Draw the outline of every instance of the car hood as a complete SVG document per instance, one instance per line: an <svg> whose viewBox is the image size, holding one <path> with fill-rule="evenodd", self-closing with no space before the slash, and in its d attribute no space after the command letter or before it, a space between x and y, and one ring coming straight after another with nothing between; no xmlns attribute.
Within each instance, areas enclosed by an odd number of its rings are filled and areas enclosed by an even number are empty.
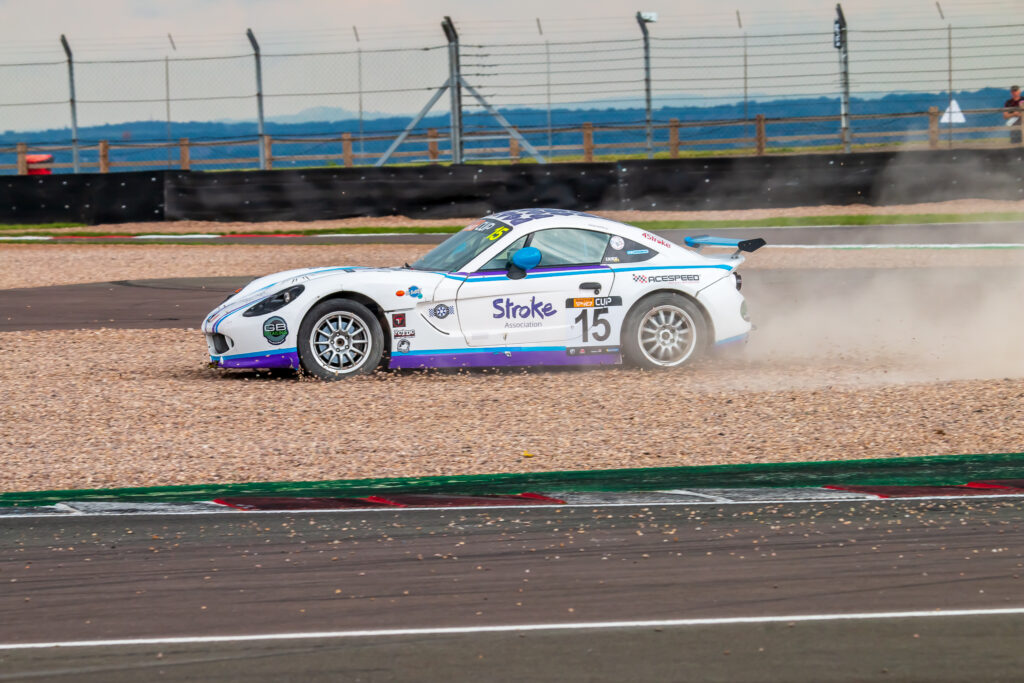
<svg viewBox="0 0 1024 683"><path fill-rule="evenodd" d="M344 289L361 292L373 298L382 293L405 289L415 286L421 290L423 296L429 301L436 286L445 277L441 273L413 270L402 267L378 268L351 266L328 267L296 269L275 273L255 279L223 302L210 314L210 318L223 309L249 305L292 285L303 284L308 288L317 284L326 284L332 289Z"/></svg>

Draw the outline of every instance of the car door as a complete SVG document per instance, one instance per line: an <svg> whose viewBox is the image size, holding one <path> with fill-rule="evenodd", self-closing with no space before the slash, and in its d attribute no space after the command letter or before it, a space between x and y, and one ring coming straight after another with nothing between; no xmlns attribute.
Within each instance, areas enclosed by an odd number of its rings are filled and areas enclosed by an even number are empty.
<svg viewBox="0 0 1024 683"><path fill-rule="evenodd" d="M611 290L614 279L613 271L601 262L611 235L602 232L572 228L551 228L534 232L519 240L477 272L471 273L459 288L457 306L464 313L459 320L467 345L475 347L502 347L546 345L564 346L568 341L578 312L572 305L572 299L598 296ZM541 251L541 263L523 278L514 280L507 275L507 259L514 249L530 245Z"/></svg>

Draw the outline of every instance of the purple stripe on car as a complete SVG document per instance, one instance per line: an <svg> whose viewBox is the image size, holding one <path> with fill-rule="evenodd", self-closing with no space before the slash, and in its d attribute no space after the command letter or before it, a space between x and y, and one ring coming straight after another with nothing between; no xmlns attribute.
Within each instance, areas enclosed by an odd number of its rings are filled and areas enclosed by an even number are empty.
<svg viewBox="0 0 1024 683"><path fill-rule="evenodd" d="M404 354L394 353L390 360L390 367L403 369L458 367L506 367L542 365L546 366L573 365L600 365L617 364L621 362L621 355L613 353L571 356L565 351L512 351L509 356L502 352L454 352L434 354Z"/></svg>
<svg viewBox="0 0 1024 683"><path fill-rule="evenodd" d="M220 367L227 368L299 368L299 358L297 352L291 352L289 353L273 353L265 355L235 358L225 358L220 361Z"/></svg>

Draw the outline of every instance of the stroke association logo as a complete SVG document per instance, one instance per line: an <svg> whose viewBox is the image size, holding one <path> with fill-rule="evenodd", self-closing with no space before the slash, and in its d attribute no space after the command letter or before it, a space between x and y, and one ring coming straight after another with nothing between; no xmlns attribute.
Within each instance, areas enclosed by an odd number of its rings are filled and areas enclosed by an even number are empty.
<svg viewBox="0 0 1024 683"><path fill-rule="evenodd" d="M543 319L556 315L557 309L550 303L537 300L535 296L531 296L529 304L520 304L507 297L503 299L494 299L491 303L496 312L491 315L496 319Z"/></svg>

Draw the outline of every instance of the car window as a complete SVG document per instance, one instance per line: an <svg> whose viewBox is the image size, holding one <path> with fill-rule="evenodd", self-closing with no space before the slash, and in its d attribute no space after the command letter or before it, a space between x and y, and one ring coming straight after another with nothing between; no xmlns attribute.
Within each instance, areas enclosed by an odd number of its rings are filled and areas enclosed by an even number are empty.
<svg viewBox="0 0 1024 683"><path fill-rule="evenodd" d="M542 257L540 266L599 264L606 249L610 236L606 233L580 229L557 228L534 232L528 245L540 250Z"/></svg>
<svg viewBox="0 0 1024 683"><path fill-rule="evenodd" d="M612 236L602 259L602 263L631 263L649 260L659 253L647 245L638 243L620 236Z"/></svg>
<svg viewBox="0 0 1024 683"><path fill-rule="evenodd" d="M498 240L503 239L513 228L505 223L491 219L481 219L471 222L467 227L456 233L412 264L412 269L421 270L451 272L456 271L490 247Z"/></svg>
<svg viewBox="0 0 1024 683"><path fill-rule="evenodd" d="M511 257L516 251L524 246L528 236L524 236L515 241L505 249L503 249L500 253L485 264L479 269L480 271L493 270L506 270Z"/></svg>

